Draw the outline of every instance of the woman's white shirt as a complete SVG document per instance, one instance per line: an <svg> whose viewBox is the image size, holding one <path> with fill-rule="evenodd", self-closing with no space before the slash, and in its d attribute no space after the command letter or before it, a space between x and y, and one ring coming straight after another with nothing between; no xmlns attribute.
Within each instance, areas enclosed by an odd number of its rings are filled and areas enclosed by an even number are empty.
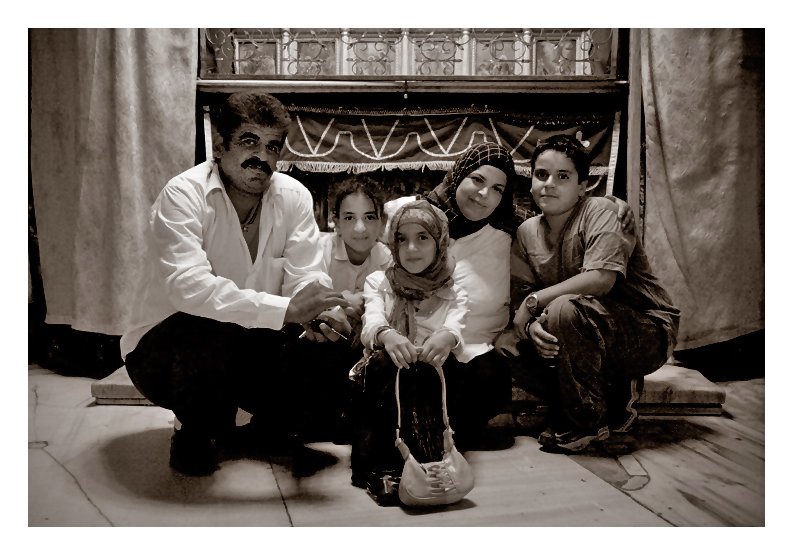
<svg viewBox="0 0 794 556"><path fill-rule="evenodd" d="M457 262L453 275L455 282L468 293L468 312L466 326L463 332L465 347L462 353L456 356L459 361L465 363L477 356L492 350L494 338L508 325L509 317L511 237L502 231L487 225L478 232L450 242L449 255Z"/></svg>

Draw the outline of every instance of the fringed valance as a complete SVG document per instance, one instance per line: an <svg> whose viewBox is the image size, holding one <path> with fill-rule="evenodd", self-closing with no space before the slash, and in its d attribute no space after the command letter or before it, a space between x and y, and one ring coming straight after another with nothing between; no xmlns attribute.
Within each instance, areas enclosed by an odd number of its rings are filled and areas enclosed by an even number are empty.
<svg viewBox="0 0 794 556"><path fill-rule="evenodd" d="M311 172L344 172L359 173L380 170L408 169L413 170L448 170L460 154L473 144L486 141L498 143L511 150L519 175L529 176L529 161L538 141L560 132L579 136L591 154L591 176L607 176L607 189L611 192L617 153L620 114L587 116L531 115L506 114L478 109L447 109L378 112L337 109L302 108L291 106L293 121L277 168L281 171L296 169Z"/></svg>

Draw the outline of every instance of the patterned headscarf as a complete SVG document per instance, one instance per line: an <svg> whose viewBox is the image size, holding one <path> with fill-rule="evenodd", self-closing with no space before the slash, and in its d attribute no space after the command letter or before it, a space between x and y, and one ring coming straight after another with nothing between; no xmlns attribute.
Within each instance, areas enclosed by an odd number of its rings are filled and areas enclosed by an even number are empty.
<svg viewBox="0 0 794 556"><path fill-rule="evenodd" d="M511 154L508 150L494 143L480 143L471 147L460 156L451 170L447 172L442 183L426 196L427 200L445 212L448 219L450 235L454 240L475 233L488 224L515 237L517 224L513 202L515 182L515 169ZM500 203L490 216L478 221L471 221L462 214L457 204L455 195L458 187L467 176L483 165L489 165L504 172L507 179L505 189Z"/></svg>
<svg viewBox="0 0 794 556"><path fill-rule="evenodd" d="M440 290L453 284L452 273L454 269L454 263L448 259L448 247L449 243L448 222L444 213L425 200L420 200L405 204L395 212L389 232L388 242L393 258L393 264L386 272L386 276L395 294L395 303L391 314L388 319L390 325L413 342L415 338L415 309L419 302L430 297ZM414 223L423 227L436 242L436 254L434 260L425 270L418 274L409 273L401 264L396 238L400 225Z"/></svg>

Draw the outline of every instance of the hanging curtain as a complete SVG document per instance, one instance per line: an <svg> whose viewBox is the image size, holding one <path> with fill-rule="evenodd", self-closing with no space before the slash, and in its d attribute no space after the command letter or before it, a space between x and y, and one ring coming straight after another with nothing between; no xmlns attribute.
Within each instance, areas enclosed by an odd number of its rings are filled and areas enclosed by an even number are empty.
<svg viewBox="0 0 794 556"><path fill-rule="evenodd" d="M197 60L197 29L39 29L30 31L31 83L31 169L48 324L69 324L75 329L114 335L122 334L128 321L145 253L145 231L148 212L158 193L170 178L193 166L195 158L195 103Z"/></svg>
<svg viewBox="0 0 794 556"><path fill-rule="evenodd" d="M764 209L763 30L709 29L687 29L671 30L651 29L641 31L643 101L646 121L647 171L645 246L653 267L682 313L678 349L693 348L726 340L764 328Z"/></svg>

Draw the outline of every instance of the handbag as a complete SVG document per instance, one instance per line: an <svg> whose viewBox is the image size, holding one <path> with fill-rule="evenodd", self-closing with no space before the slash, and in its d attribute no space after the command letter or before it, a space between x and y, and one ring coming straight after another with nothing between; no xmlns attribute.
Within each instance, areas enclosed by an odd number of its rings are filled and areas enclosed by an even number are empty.
<svg viewBox="0 0 794 556"><path fill-rule="evenodd" d="M442 367L435 367L441 380L442 388L442 408L445 427L444 435L444 453L441 461L422 464L415 459L400 435L401 419L399 386L400 368L397 372L395 391L397 402L397 439L395 443L405 461L399 485L399 499L405 506L430 506L451 504L460 501L474 488L475 483L473 473L468 463L455 447L453 439L454 432L450 426L447 413L446 396L446 386Z"/></svg>

